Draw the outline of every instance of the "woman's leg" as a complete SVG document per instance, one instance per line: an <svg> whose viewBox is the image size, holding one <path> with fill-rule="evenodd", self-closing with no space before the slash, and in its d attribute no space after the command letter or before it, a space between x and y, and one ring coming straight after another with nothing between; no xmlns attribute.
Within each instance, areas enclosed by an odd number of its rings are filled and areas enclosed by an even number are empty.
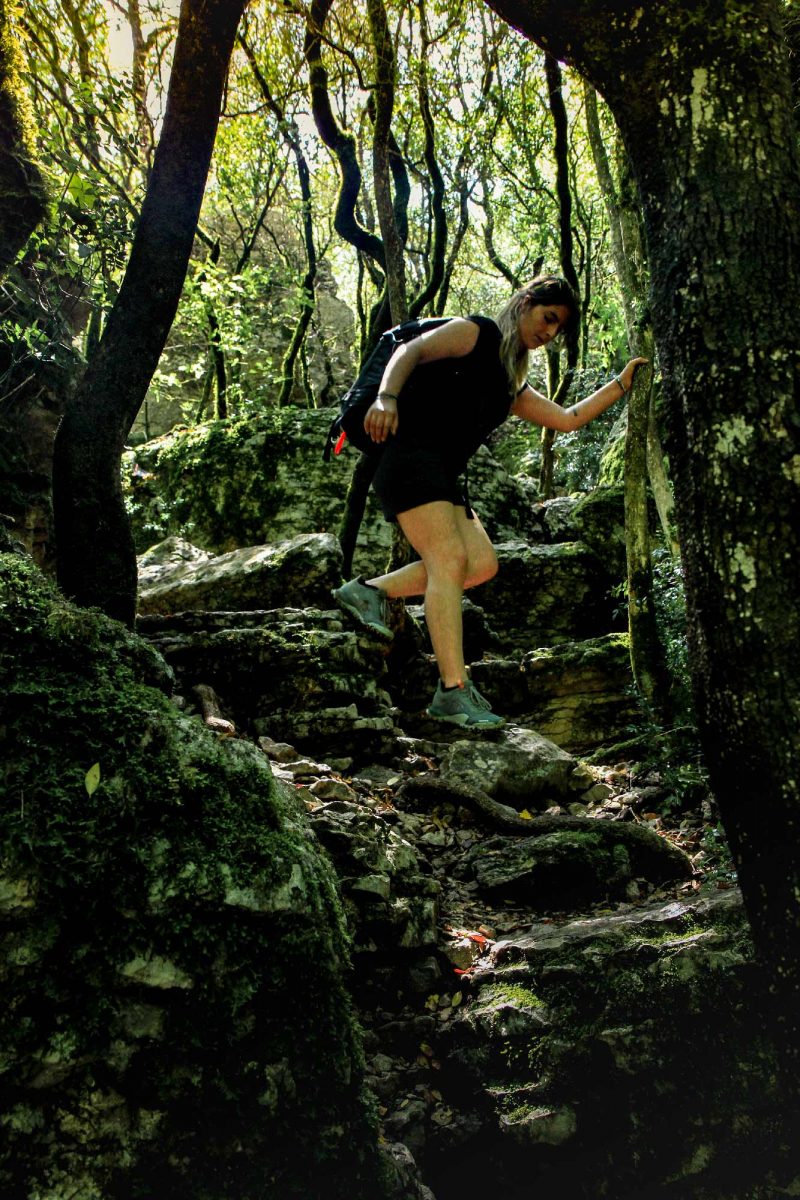
<svg viewBox="0 0 800 1200"><path fill-rule="evenodd" d="M462 620L461 602L467 573L468 556L454 506L450 501L435 501L398 514L398 522L412 546L420 556L426 572L425 603L425 617L443 685L449 687L464 683L466 672L463 655Z"/></svg>
<svg viewBox="0 0 800 1200"><path fill-rule="evenodd" d="M493 577L497 570L497 559L491 542L474 509L472 519L468 519L464 507L453 505L455 520L467 552L467 572L463 588L467 589L478 585ZM428 581L427 572L424 561L418 560L387 574L371 578L366 581L370 586L379 588L392 598L419 596L426 593Z"/></svg>
<svg viewBox="0 0 800 1200"><path fill-rule="evenodd" d="M467 677L463 654L462 617L461 603L465 585L484 581L496 572L496 558L485 532L477 519L468 520L464 509L447 501L434 501L398 514L398 522L412 546L420 556L421 562L368 582L391 595L416 593L394 591L395 587L424 587L426 620L442 683L446 687L463 685Z"/></svg>

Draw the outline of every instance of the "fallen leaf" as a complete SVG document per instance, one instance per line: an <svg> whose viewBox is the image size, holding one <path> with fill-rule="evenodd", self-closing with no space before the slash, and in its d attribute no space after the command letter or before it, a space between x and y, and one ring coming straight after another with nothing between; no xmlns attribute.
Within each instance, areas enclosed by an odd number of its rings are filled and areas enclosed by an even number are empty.
<svg viewBox="0 0 800 1200"><path fill-rule="evenodd" d="M94 793L99 785L101 777L100 763L95 763L87 772L85 776L84 783L87 793L90 797Z"/></svg>

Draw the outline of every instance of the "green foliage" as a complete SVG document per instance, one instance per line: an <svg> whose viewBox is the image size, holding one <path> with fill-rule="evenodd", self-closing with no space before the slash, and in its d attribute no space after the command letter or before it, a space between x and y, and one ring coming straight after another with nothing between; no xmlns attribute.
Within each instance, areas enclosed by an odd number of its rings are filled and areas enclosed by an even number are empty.
<svg viewBox="0 0 800 1200"><path fill-rule="evenodd" d="M275 403L285 350L308 295L300 285L308 266L302 232L304 207L289 131L307 161L311 178L311 217L318 264L310 360L298 369L293 401L313 403L320 393L342 389L352 377L359 339L351 339L339 295L363 323L382 290L382 272L366 265L333 230L340 174L309 118L304 11L270 2L248 11L242 29L262 77L258 80L246 54L235 54L194 254L174 325L133 440L214 415L215 362L223 361L228 415L247 416ZM27 252L14 280L10 330L15 364L29 351L41 358L78 344L90 355L120 284L152 159L152 141L161 113L176 21L155 1L143 0L120 18L98 0L75 0L66 21L56 0L44 0L29 13L24 27L28 83L42 156L49 162L54 202L49 225ZM509 293L508 275L525 280L539 257L555 268L560 256L552 124L545 99L541 51L471 0L459 7L438 0L426 6L428 46L424 51L422 24L389 4L397 51L397 89L393 130L411 180L406 261L411 296L423 287L432 269L433 187L418 90L426 84L434 117L433 148L442 177L448 230L446 283L434 304L448 312L496 312ZM582 287L592 295L576 393L584 394L625 358L619 297L610 264L605 218L584 129L580 93L567 79L571 175ZM350 7L335 13L335 35L322 46L334 116L352 137L364 180L357 211L363 226L376 234L371 168L371 125L368 103L376 68L364 11ZM556 487L563 493L592 487L609 417L556 441ZM540 463L536 432L513 432L501 451L512 468L535 477ZM141 57L128 67L118 56L137 14L142 23Z"/></svg>
<svg viewBox="0 0 800 1200"><path fill-rule="evenodd" d="M672 684L672 693L676 722L682 725L694 727L695 721L691 688L691 676L689 664L686 629L686 608L682 567L678 559L674 559L665 548L656 548L653 552L653 586L656 609L656 618Z"/></svg>
<svg viewBox="0 0 800 1200"><path fill-rule="evenodd" d="M598 486L601 469L601 460L611 430L618 415L617 407L613 407L588 425L572 433L558 433L554 445L554 482L556 494L562 495L590 491ZM541 463L541 429L522 421L511 419L492 436L491 451L512 475L522 475L538 480ZM568 407L600 387L606 380L595 370L577 372L564 406ZM532 378L531 385L546 394L547 388L544 380Z"/></svg>

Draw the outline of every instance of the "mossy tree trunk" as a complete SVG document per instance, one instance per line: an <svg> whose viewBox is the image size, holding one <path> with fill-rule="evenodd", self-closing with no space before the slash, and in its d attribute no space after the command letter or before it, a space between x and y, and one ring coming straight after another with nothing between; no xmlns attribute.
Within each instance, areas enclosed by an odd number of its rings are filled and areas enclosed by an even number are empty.
<svg viewBox="0 0 800 1200"><path fill-rule="evenodd" d="M46 196L43 178L34 158L34 134L31 114L20 77L22 58L17 42L14 26L17 7L12 0L0 0L0 276L4 273L45 215Z"/></svg>
<svg viewBox="0 0 800 1200"><path fill-rule="evenodd" d="M628 414L625 447L624 495L628 622L632 671L637 690L665 726L671 724L672 712L669 678L664 650L656 620L652 565L647 481L649 412L653 370L649 366L638 371L628 398ZM641 352L652 360L653 346L652 334L641 337Z"/></svg>
<svg viewBox="0 0 800 1200"><path fill-rule="evenodd" d="M143 400L162 351L178 305L193 243L218 122L223 91L236 29L247 0L183 0L163 128L126 273L103 336L76 393L68 405L56 439L54 465L54 501L59 581L64 591L81 604L95 606L130 625L135 617L136 558L120 484L120 462L125 440Z"/></svg>
<svg viewBox="0 0 800 1200"><path fill-rule="evenodd" d="M573 257L572 212L572 198L569 175L569 160L568 118L562 92L563 82L562 73L557 59L552 54L545 54L545 66L549 103L554 129L556 169L556 190L558 202L560 263L562 273L578 295L580 290ZM567 369L562 375L559 362L553 362L554 352L548 354L549 398L562 406L566 397L578 362L579 345L577 329L569 338L567 346ZM556 431L542 428L541 441L541 462L539 484L539 497L543 500L552 498L554 491L554 460L553 447Z"/></svg>
<svg viewBox="0 0 800 1200"><path fill-rule="evenodd" d="M620 163L620 187L616 186L600 127L596 91L587 82L584 89L587 131L596 171L608 217L613 261L620 287L630 355L653 357L652 325L647 294L647 273L644 248L641 235L638 201L632 194L632 183L624 145L618 145L618 159ZM647 444L647 470L666 545L674 559L678 556L679 548L674 532L674 498L671 484L664 466L664 457L655 410L655 392L651 386L648 399Z"/></svg>
<svg viewBox="0 0 800 1200"><path fill-rule="evenodd" d="M390 138L394 99L395 56L385 8L381 0L367 0L367 9L375 57L374 121L372 159L376 209L385 252L387 290L392 324L400 323L408 318L403 244L396 220L392 196L390 157Z"/></svg>
<svg viewBox="0 0 800 1200"><path fill-rule="evenodd" d="M628 415L626 428L624 481L628 619L632 671L638 691L666 724L670 721L669 682L664 652L655 617L647 487L648 467L652 439L658 441L652 417L653 371L652 365L645 371L638 371L627 403ZM622 297L629 353L653 360L654 343L646 296L644 255L639 232L638 213L624 206L614 179L600 128L596 92L587 82L584 88L587 130L596 170L608 217L612 254ZM660 459L660 442L654 453Z"/></svg>
<svg viewBox="0 0 800 1200"><path fill-rule="evenodd" d="M635 0L492 0L501 15L559 56L575 64L605 96L621 130L641 195L649 256L654 328L663 375L678 523L685 570L691 665L702 742L759 951L769 969L788 1075L798 1087L800 1064L800 779L797 769L797 731L800 708L800 527L797 520L800 465L798 394L800 275L792 266L800 260L800 169L783 7L777 0L698 0L642 6Z"/></svg>
<svg viewBox="0 0 800 1200"><path fill-rule="evenodd" d="M615 150L618 162L619 192L619 215L624 253L630 266L635 306L629 341L631 354L644 356L653 361L654 339L648 293L648 270L646 249L644 243L640 206L626 148L617 134ZM665 545L676 559L680 550L675 533L674 494L664 463L664 454L655 411L655 390L650 373L651 385L647 396L646 469L662 528Z"/></svg>

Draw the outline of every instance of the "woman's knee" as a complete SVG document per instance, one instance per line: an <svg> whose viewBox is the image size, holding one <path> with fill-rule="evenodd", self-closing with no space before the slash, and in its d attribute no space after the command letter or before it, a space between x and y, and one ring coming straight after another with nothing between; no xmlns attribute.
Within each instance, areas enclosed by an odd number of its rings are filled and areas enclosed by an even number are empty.
<svg viewBox="0 0 800 1200"><path fill-rule="evenodd" d="M444 579L464 585L469 573L469 558L467 550L459 538L454 538L445 546L440 547L422 556L427 571L429 580Z"/></svg>
<svg viewBox="0 0 800 1200"><path fill-rule="evenodd" d="M488 581L496 575L498 570L498 560L493 548L489 545L486 549L482 549L481 553L469 559L467 571L466 585L472 587Z"/></svg>

